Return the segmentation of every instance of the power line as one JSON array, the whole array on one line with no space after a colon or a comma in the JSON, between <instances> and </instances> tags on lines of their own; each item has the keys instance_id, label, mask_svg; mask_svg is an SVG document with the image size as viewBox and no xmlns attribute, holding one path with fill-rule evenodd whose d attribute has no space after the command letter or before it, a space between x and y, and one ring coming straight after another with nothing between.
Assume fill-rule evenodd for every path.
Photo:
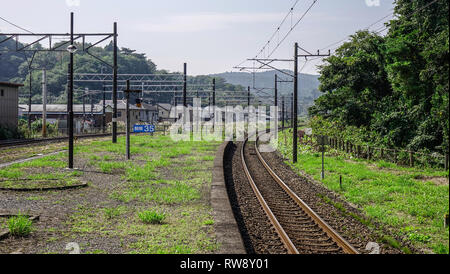
<instances>
[{"instance_id":1,"label":"power line","mask_svg":"<svg viewBox=\"0 0 450 274\"><path fill-rule=\"evenodd\" d=\"M263 47L257 54L255 57L256 59L262 53L263 53L270 44L277 34L279 35L280 30L290 15L292 20L292 15L295 8L299 1L300 0L296 0L296 1L277 28L268 41ZM277 43L274 49L269 53L267 57L269 57L273 54L289 35L297 26L316 3L319 0L313 0L312 4L309 7L302 15L293 26L291 20L291 26L289 30L286 34L281 40L281 41L278 39ZM236 66L234 67L239 67L243 64L249 60L246 59Z\"/></svg>"},{"instance_id":2,"label":"power line","mask_svg":"<svg viewBox=\"0 0 450 274\"><path fill-rule=\"evenodd\" d=\"M319 0L314 0L313 2L305 12L300 18L291 28L288 32L283 38L272 51L269 55L268 57L270 57L278 48L284 41L289 35L303 19L306 15L312 8L317 2Z\"/></svg>"},{"instance_id":3,"label":"power line","mask_svg":"<svg viewBox=\"0 0 450 274\"><path fill-rule=\"evenodd\" d=\"M413 12L410 13L404 16L405 17L407 18L411 16L437 2L439 0L433 0L433 1L427 4L426 4ZM321 50L328 49L334 49L338 47L330 48L333 46L349 39L350 35L346 37L321 49ZM383 20L395 14L391 13L381 18L367 27L366 26L365 30L369 30L372 27ZM385 25L373 31L376 35L384 31L390 27ZM392 12L395 9L391 9Z\"/></svg>"},{"instance_id":4,"label":"power line","mask_svg":"<svg viewBox=\"0 0 450 274\"><path fill-rule=\"evenodd\" d=\"M336 42L332 43L321 49L319 50L331 49L335 49L331 47L338 44L339 44L344 41L348 40L349 39L351 35L349 35L344 38ZM367 30L368 30L375 25L380 22L389 17L393 16L393 14L392 12L387 15L385 16L384 16L376 21L372 23L364 29ZM391 9L391 11L395 10L393 9Z\"/></svg>"},{"instance_id":5,"label":"power line","mask_svg":"<svg viewBox=\"0 0 450 274\"><path fill-rule=\"evenodd\" d=\"M15 24L4 18L0 16L0 19L13 26L29 33L34 34L34 33L26 29L21 27L16 24Z\"/></svg>"},{"instance_id":6,"label":"power line","mask_svg":"<svg viewBox=\"0 0 450 274\"><path fill-rule=\"evenodd\" d=\"M292 14L295 7L298 4L299 0L296 0L296 1L284 18L273 34L268 41L261 50L255 57L257 58L265 49L270 43L277 33L279 33L280 29L285 22L288 17Z\"/></svg>"}]
</instances>

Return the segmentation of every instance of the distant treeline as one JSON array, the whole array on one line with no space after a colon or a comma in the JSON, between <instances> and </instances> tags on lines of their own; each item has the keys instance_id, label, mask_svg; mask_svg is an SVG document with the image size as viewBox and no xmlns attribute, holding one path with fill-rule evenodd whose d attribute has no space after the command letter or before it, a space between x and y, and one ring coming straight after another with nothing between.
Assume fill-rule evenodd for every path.
<instances>
[{"instance_id":1,"label":"distant treeline","mask_svg":"<svg viewBox=\"0 0 450 274\"><path fill-rule=\"evenodd\" d=\"M335 55L327 58L325 64L320 67L320 91L324 93L309 110L316 127L333 135L384 146L406 148L413 150L448 151L449 143L449 25L448 17L449 5L448 0L440 0L424 8L431 1L425 0L397 0L395 10L396 19L390 21L387 35L381 36L376 32L360 31L353 35L350 40L337 49Z\"/></svg>"},{"instance_id":2,"label":"distant treeline","mask_svg":"<svg viewBox=\"0 0 450 274\"><path fill-rule=\"evenodd\" d=\"M32 103L42 103L42 89L41 85L42 77L42 69L47 69L48 93L48 103L67 103L67 97L66 93L67 87L67 69L69 61L69 55L66 53L50 52L38 52L34 59L32 67L36 69L32 73ZM29 85L29 74L27 56L30 61L32 53L14 52L16 41L10 40L0 45L0 81L8 81L25 84L20 90L20 103L28 103ZM135 52L136 51L128 48L120 48L118 56L118 70L120 74L168 74L167 70L157 70L156 64L144 54ZM74 56L74 73L112 73L110 68L96 59L79 50ZM91 53L101 58L107 62L112 64L113 56L113 45L111 43L103 47L94 47L90 49ZM244 90L244 88L237 85L227 84L224 79L220 78L216 79L216 90ZM172 93L161 93L157 94L148 95L148 99L159 102L171 102L173 97ZM196 85L206 85L212 83L212 77L206 76L197 76L195 77L188 77L188 82L195 82ZM102 90L102 83L84 83L74 87L83 90L88 87L91 90ZM81 92L74 93L74 99L75 103L81 103ZM102 94L96 94L93 99L97 101L102 99ZM36 49L43 48L41 44L32 45L32 49ZM0 41L7 37L0 35ZM180 65L180 72L182 69L182 62ZM78 48L82 46L77 44Z\"/></svg>"}]
</instances>

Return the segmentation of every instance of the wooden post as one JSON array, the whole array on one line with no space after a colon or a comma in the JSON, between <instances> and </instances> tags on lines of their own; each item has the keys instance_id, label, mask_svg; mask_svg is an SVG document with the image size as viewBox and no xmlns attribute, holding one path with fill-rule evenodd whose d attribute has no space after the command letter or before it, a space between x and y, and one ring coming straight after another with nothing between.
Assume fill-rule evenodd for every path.
<instances>
[{"instance_id":1,"label":"wooden post","mask_svg":"<svg viewBox=\"0 0 450 274\"><path fill-rule=\"evenodd\" d=\"M367 146L367 152L368 156L367 154L367 158L370 162L371 158L371 150L370 146Z\"/></svg>"}]
</instances>

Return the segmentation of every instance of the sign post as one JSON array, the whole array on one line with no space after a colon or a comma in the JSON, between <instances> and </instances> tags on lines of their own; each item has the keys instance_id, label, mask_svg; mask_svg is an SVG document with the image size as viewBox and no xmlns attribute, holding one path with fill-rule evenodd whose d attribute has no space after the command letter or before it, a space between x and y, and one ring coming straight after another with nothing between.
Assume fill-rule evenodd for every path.
<instances>
[{"instance_id":1,"label":"sign post","mask_svg":"<svg viewBox=\"0 0 450 274\"><path fill-rule=\"evenodd\" d=\"M153 125L134 125L133 128L133 132L136 133L154 133L155 131L155 126Z\"/></svg>"}]
</instances>

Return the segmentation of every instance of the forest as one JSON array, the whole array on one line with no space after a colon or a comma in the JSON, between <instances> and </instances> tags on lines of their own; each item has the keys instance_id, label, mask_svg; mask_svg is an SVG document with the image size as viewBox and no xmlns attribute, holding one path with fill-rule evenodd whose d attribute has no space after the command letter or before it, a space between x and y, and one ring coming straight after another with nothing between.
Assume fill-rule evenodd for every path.
<instances>
[{"instance_id":1,"label":"forest","mask_svg":"<svg viewBox=\"0 0 450 274\"><path fill-rule=\"evenodd\" d=\"M388 31L386 36L376 32L360 31L351 36L350 40L337 49L335 54L328 58L320 68L320 89L322 95L309 110L312 124L315 128L327 134L357 142L363 142L388 147L406 148L412 150L445 153L449 150L449 23L448 19L449 1L438 1L432 4L426 0L397 0L395 4L395 17L387 25Z\"/></svg>"},{"instance_id":2,"label":"forest","mask_svg":"<svg viewBox=\"0 0 450 274\"><path fill-rule=\"evenodd\" d=\"M42 102L42 90L41 85L43 69L47 70L48 94L48 103L62 104L67 102L67 69L69 61L69 54L65 52L38 52L34 58L31 66L32 78L32 103L36 104ZM29 70L29 63L32 57L32 52L14 52L15 46L15 41L9 40L0 45L0 81L8 81L25 84L20 91L20 103L24 104L28 103L29 93ZM171 72L161 69L157 69L157 65L143 53L138 53L134 50L122 47L118 53L118 73L135 74L160 74L181 73L179 72ZM82 51L78 51L74 56L74 73L112 73L111 68ZM88 51L107 62L112 64L113 56L113 47L112 42L104 47L95 46ZM74 103L81 103L82 99L81 94L86 87L92 90L102 90L102 83L86 83L81 86L75 86ZM216 78L216 90L226 90L230 91L239 90L244 90L243 87L226 83L224 79ZM211 85L213 77L208 76L188 76L188 82L194 82L199 85ZM171 102L173 94L167 93L151 95L146 99L161 102ZM102 94L94 94L94 100L98 101L102 99ZM39 49L43 46L39 44L34 44L31 49ZM7 37L0 35L0 41ZM183 63L180 63L180 71L182 71ZM81 44L76 44L77 48L81 48Z\"/></svg>"}]
</instances>

